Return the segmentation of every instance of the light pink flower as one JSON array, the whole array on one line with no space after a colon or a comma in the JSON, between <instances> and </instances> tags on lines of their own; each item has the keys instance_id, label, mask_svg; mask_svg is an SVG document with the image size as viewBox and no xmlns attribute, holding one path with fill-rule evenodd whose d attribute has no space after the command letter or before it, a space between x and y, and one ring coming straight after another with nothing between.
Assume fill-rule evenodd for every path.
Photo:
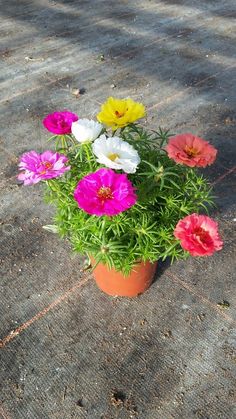
<instances>
[{"instance_id":1,"label":"light pink flower","mask_svg":"<svg viewBox=\"0 0 236 419\"><path fill-rule=\"evenodd\" d=\"M92 215L101 216L105 215L112 216L116 215L130 208L136 203L137 199L133 185L128 179L126 174L118 174L111 169L102 168L93 173L89 174L79 181L74 193L74 197L78 204L78 206L86 212Z\"/></svg>"},{"instance_id":2,"label":"light pink flower","mask_svg":"<svg viewBox=\"0 0 236 419\"><path fill-rule=\"evenodd\" d=\"M179 221L174 231L174 236L181 241L180 242L183 249L187 250L192 256L208 256L221 249L223 245L223 243L218 233L218 224L214 220L209 217L204 215L200 215L193 213Z\"/></svg>"},{"instance_id":3,"label":"light pink flower","mask_svg":"<svg viewBox=\"0 0 236 419\"><path fill-rule=\"evenodd\" d=\"M60 112L55 112L46 116L43 121L43 124L46 129L54 134L59 135L71 134L71 130L72 122L76 122L79 118L77 115L68 111L64 111Z\"/></svg>"},{"instance_id":4,"label":"light pink flower","mask_svg":"<svg viewBox=\"0 0 236 419\"><path fill-rule=\"evenodd\" d=\"M25 185L35 184L42 180L46 180L60 176L70 169L70 167L64 165L69 159L64 155L56 152L50 151L45 151L44 153L40 154L34 151L30 151L22 155L19 165L19 169L25 172L18 174L18 179L24 182Z\"/></svg>"},{"instance_id":5,"label":"light pink flower","mask_svg":"<svg viewBox=\"0 0 236 419\"><path fill-rule=\"evenodd\" d=\"M177 163L183 164L192 167L205 167L212 164L216 158L217 150L211 145L206 141L189 133L177 135L170 139L166 147L169 158L173 159Z\"/></svg>"}]
</instances>

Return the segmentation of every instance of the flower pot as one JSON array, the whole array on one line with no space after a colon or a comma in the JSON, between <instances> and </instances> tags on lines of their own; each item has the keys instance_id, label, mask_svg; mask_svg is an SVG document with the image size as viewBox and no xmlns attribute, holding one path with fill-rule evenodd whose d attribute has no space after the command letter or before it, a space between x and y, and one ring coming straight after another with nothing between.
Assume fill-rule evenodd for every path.
<instances>
[{"instance_id":1,"label":"flower pot","mask_svg":"<svg viewBox=\"0 0 236 419\"><path fill-rule=\"evenodd\" d=\"M95 268L93 272L94 277L98 287L103 291L108 294L112 296L119 296L134 297L142 293L149 288L153 280L157 265L157 262L153 263L147 262L136 263L129 276L125 276L120 272L119 272L114 269L109 269L105 264L99 263ZM92 265L96 264L92 258Z\"/></svg>"}]
</instances>

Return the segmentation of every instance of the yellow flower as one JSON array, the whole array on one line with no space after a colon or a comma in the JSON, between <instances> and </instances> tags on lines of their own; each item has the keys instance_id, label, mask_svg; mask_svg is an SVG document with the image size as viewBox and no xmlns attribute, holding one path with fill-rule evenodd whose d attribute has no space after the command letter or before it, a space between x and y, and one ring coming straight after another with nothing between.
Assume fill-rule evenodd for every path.
<instances>
[{"instance_id":1,"label":"yellow flower","mask_svg":"<svg viewBox=\"0 0 236 419\"><path fill-rule=\"evenodd\" d=\"M101 106L101 110L97 117L98 121L105 124L106 126L110 127L114 130L118 128L124 127L130 123L132 123L141 118L145 116L145 108L143 104L136 102L129 98L127 99L117 99L110 96L105 103Z\"/></svg>"}]
</instances>

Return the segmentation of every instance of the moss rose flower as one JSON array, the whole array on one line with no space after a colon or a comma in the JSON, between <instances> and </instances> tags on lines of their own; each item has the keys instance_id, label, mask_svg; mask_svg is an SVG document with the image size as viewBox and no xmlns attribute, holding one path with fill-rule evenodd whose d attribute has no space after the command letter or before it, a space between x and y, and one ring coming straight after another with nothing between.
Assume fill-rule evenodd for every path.
<instances>
[{"instance_id":1,"label":"moss rose flower","mask_svg":"<svg viewBox=\"0 0 236 419\"><path fill-rule=\"evenodd\" d=\"M19 169L25 171L18 175L18 179L24 182L24 186L25 185L35 184L42 180L52 179L62 175L67 171L70 170L70 166L65 166L65 163L69 160L66 156L62 154L48 150L41 154L39 154L35 151L31 151L22 155L19 165Z\"/></svg>"},{"instance_id":2,"label":"moss rose flower","mask_svg":"<svg viewBox=\"0 0 236 419\"><path fill-rule=\"evenodd\" d=\"M107 215L109 216L113 216L125 211L131 207L136 203L137 199L133 185L128 179L126 174L117 174L111 169L102 168L88 175L79 181L74 193L74 197L77 202L79 207L89 214L99 216Z\"/></svg>"},{"instance_id":3,"label":"moss rose flower","mask_svg":"<svg viewBox=\"0 0 236 419\"><path fill-rule=\"evenodd\" d=\"M136 102L129 98L125 99L117 99L110 96L105 103L101 106L101 110L97 117L98 121L115 130L126 126L145 116L145 108L143 104Z\"/></svg>"},{"instance_id":4,"label":"moss rose flower","mask_svg":"<svg viewBox=\"0 0 236 419\"><path fill-rule=\"evenodd\" d=\"M87 142L91 142L95 140L99 135L100 134L103 127L101 124L95 121L84 118L85 119L79 119L79 120L72 123L72 127L71 129L73 134L78 142L82 143Z\"/></svg>"},{"instance_id":5,"label":"moss rose flower","mask_svg":"<svg viewBox=\"0 0 236 419\"><path fill-rule=\"evenodd\" d=\"M134 147L125 141L118 137L111 137L107 138L104 134L94 141L92 148L98 162L105 165L107 167L119 170L122 170L127 173L135 173L140 160L138 153Z\"/></svg>"},{"instance_id":6,"label":"moss rose flower","mask_svg":"<svg viewBox=\"0 0 236 419\"><path fill-rule=\"evenodd\" d=\"M215 160L217 152L215 148L206 141L189 133L177 135L170 139L166 147L169 158L173 159L177 163L183 164L192 167L205 167L212 164Z\"/></svg>"},{"instance_id":7,"label":"moss rose flower","mask_svg":"<svg viewBox=\"0 0 236 419\"><path fill-rule=\"evenodd\" d=\"M55 112L46 116L43 121L43 124L46 129L54 134L59 135L71 134L71 128L72 122L76 121L79 119L77 115L68 111L63 111L61 112Z\"/></svg>"},{"instance_id":8,"label":"moss rose flower","mask_svg":"<svg viewBox=\"0 0 236 419\"><path fill-rule=\"evenodd\" d=\"M174 236L181 241L180 242L183 249L188 251L192 256L209 256L223 247L223 243L219 236L218 231L218 226L216 222L209 217L204 215L200 215L193 213L179 221L174 231Z\"/></svg>"}]
</instances>

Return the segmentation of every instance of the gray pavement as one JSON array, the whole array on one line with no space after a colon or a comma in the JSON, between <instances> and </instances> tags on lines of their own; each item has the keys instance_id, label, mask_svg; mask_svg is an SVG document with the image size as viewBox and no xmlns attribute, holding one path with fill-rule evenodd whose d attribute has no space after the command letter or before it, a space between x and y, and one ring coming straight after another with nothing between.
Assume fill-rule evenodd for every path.
<instances>
[{"instance_id":1,"label":"gray pavement","mask_svg":"<svg viewBox=\"0 0 236 419\"><path fill-rule=\"evenodd\" d=\"M2 0L0 33L1 79L1 183L3 195L1 202L1 309L1 394L0 417L4 419L67 419L73 418L106 419L126 418L155 419L211 419L234 418L235 386L235 228L236 224L235 151L235 104L236 60L235 25L236 7L234 0L174 0L152 1L60 0L50 1ZM213 216L218 220L225 245L222 251L208 259L191 259L170 265L160 263L154 284L146 293L134 299L111 298L99 291L88 273L83 273L81 257L72 255L69 243L44 230L42 226L50 223L53 210L42 202L42 185L25 188L16 182L18 156L27 150L45 150L47 134L40 122L46 114L55 110L68 109L84 117L95 117L100 105L109 95L132 98L143 102L148 108L147 126L153 128L160 125L177 133L190 131L212 142L220 150L216 164L204 171L214 184L217 203ZM86 93L76 98L72 90L84 88Z\"/></svg>"}]
</instances>

